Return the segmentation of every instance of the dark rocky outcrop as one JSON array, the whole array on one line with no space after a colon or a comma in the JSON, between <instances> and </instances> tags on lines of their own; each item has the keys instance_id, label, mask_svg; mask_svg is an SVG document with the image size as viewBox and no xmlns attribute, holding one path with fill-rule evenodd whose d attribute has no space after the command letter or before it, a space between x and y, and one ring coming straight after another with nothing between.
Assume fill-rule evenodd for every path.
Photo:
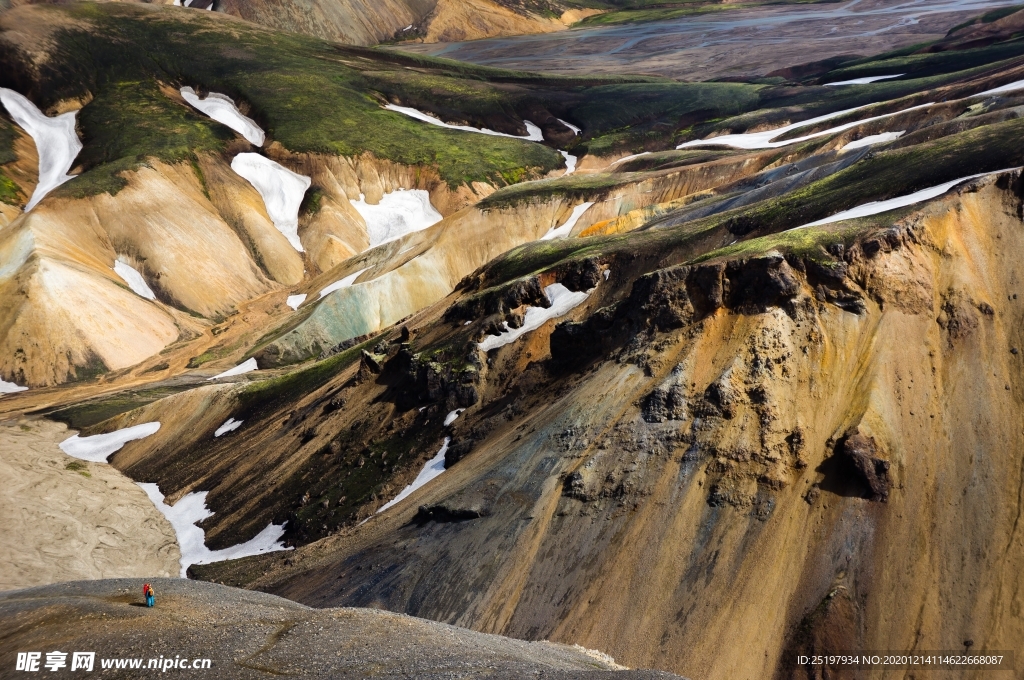
<instances>
[{"instance_id":1,"label":"dark rocky outcrop","mask_svg":"<svg viewBox=\"0 0 1024 680\"><path fill-rule=\"evenodd\" d=\"M878 457L878 447L874 438L858 434L854 434L845 438L839 445L837 453L841 461L857 478L866 488L865 496L873 501L886 502L892 487L892 482L889 476L890 462Z\"/></svg>"},{"instance_id":2,"label":"dark rocky outcrop","mask_svg":"<svg viewBox=\"0 0 1024 680\"><path fill-rule=\"evenodd\" d=\"M420 506L412 521L413 523L421 526L430 522L443 523L454 523L478 519L488 514L487 510L480 506L464 507L447 503Z\"/></svg>"}]
</instances>

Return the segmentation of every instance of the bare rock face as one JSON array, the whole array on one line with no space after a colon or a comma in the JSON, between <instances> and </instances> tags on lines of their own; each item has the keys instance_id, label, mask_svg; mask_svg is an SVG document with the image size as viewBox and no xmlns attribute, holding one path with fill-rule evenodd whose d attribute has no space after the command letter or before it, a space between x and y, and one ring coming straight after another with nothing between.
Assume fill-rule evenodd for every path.
<instances>
[{"instance_id":1,"label":"bare rock face","mask_svg":"<svg viewBox=\"0 0 1024 680\"><path fill-rule=\"evenodd\" d=\"M892 482L889 476L890 462L878 457L878 447L874 438L858 434L854 434L845 438L838 447L838 455L843 462L859 479L866 487L868 496L872 501L887 502L892 487Z\"/></svg>"}]
</instances>

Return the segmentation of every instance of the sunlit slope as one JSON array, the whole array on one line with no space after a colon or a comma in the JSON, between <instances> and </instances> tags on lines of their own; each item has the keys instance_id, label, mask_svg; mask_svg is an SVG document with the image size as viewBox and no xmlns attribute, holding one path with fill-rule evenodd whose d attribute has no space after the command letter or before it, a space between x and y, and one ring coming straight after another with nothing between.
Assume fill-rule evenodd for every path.
<instances>
[{"instance_id":1,"label":"sunlit slope","mask_svg":"<svg viewBox=\"0 0 1024 680\"><path fill-rule=\"evenodd\" d=\"M13 223L3 240L20 254L4 280L10 283L2 375L21 384L52 384L134 366L175 340L194 338L207 319L218 320L234 313L243 303L336 268L367 248L366 226L350 203L365 195L372 202L397 189L425 190L442 214L450 216L498 187L563 172L564 158L551 147L567 147L580 154L607 131L662 124L689 110L736 113L756 105L758 87L740 84L693 86L639 79L554 79L378 53L266 30L218 14L116 3L23 7L3 13L3 86L25 95L49 114L74 112L83 148L72 169L75 178L52 191L35 213L16 219L33 189L36 151L31 139L5 118L0 119L5 222ZM226 95L267 134L261 153L313 180L298 217L302 253L283 239L253 187L228 167L235 156L253 151L251 144L187 104L177 90L186 87ZM410 305L387 307L370 327L385 325L447 294L460 278L502 251L543 234L562 213L556 210L549 219L510 239L495 238L488 249L466 259L445 251L431 256L455 264ZM24 303L25 292L35 285L44 296L55 279L40 273L64 267L106 293L88 296L64 314L66 332L40 344L31 340L49 321L50 309ZM545 144L491 135L476 135L427 124L381 107L389 101L419 107L447 120L522 136L528 119L541 128ZM117 261L138 271L156 300L107 301L125 287L113 270ZM110 340L138 317L140 332L129 344ZM632 109L621 104L631 87L634 94L649 88L653 99L638 96ZM415 281L407 280L394 292L394 299L406 299ZM586 131L577 137L559 118L575 119ZM401 266L392 253L383 255L387 270ZM92 230L77 229L76 224L99 215ZM137 219L145 204L148 219Z\"/></svg>"}]
</instances>

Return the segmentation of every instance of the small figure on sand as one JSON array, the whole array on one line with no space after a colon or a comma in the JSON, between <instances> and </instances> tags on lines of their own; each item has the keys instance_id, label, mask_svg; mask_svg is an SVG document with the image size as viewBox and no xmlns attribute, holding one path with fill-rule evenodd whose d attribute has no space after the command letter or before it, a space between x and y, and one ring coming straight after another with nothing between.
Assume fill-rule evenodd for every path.
<instances>
[{"instance_id":1,"label":"small figure on sand","mask_svg":"<svg viewBox=\"0 0 1024 680\"><path fill-rule=\"evenodd\" d=\"M150 584L147 583L143 585L143 593L145 598L145 602L147 607L153 607L155 603L155 594L153 589Z\"/></svg>"}]
</instances>

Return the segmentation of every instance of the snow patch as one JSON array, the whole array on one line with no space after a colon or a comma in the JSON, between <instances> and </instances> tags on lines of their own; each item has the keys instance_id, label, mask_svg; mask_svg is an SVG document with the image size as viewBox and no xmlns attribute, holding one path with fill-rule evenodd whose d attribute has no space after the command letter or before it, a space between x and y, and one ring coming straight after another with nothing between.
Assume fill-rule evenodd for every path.
<instances>
[{"instance_id":1,"label":"snow patch","mask_svg":"<svg viewBox=\"0 0 1024 680\"><path fill-rule=\"evenodd\" d=\"M489 336L479 343L479 348L486 352L510 344L527 333L537 329L549 320L563 316L586 300L593 290L582 292L572 292L559 282L545 287L544 292L551 306L547 308L539 307L527 307L523 324L520 328L512 329L504 322L505 331L497 336Z\"/></svg>"},{"instance_id":2,"label":"snow patch","mask_svg":"<svg viewBox=\"0 0 1024 680\"><path fill-rule=\"evenodd\" d=\"M550 229L540 240L549 240L568 237L575 226L581 217L595 202L585 202L575 207L570 216L562 226Z\"/></svg>"},{"instance_id":3,"label":"snow patch","mask_svg":"<svg viewBox=\"0 0 1024 680\"><path fill-rule=\"evenodd\" d=\"M257 360L255 358L251 358L243 363L235 367L208 379L208 381L216 380L222 378L240 375L249 372L258 370Z\"/></svg>"},{"instance_id":4,"label":"snow patch","mask_svg":"<svg viewBox=\"0 0 1024 680\"><path fill-rule=\"evenodd\" d=\"M564 120L556 118L557 121L561 123L565 126L573 131L576 136L581 135L581 128L578 127Z\"/></svg>"},{"instance_id":5,"label":"snow patch","mask_svg":"<svg viewBox=\"0 0 1024 680\"><path fill-rule=\"evenodd\" d=\"M976 95L971 95L971 97L975 97L986 96L1024 89L1024 80L1020 80L1002 86L985 91Z\"/></svg>"},{"instance_id":6,"label":"snow patch","mask_svg":"<svg viewBox=\"0 0 1024 680\"><path fill-rule=\"evenodd\" d=\"M866 77L849 80L830 83L825 84L825 86L831 87L868 84L880 81L897 78L898 78L906 74L902 74L889 75Z\"/></svg>"},{"instance_id":7,"label":"snow patch","mask_svg":"<svg viewBox=\"0 0 1024 680\"><path fill-rule=\"evenodd\" d=\"M432 115L413 108L387 104L384 109L400 113L415 119L445 128L495 136L523 139L529 141L540 142L544 140L542 132L539 127L527 120L522 121L527 129L528 134L524 136L513 135L482 128L449 124Z\"/></svg>"},{"instance_id":8,"label":"snow patch","mask_svg":"<svg viewBox=\"0 0 1024 680\"><path fill-rule=\"evenodd\" d=\"M365 195L361 194L359 201L351 200L351 204L364 219L371 248L400 238L408 234L425 229L442 220L442 215L431 205L428 191L399 189L383 195L378 205L371 205L365 202Z\"/></svg>"},{"instance_id":9,"label":"snow patch","mask_svg":"<svg viewBox=\"0 0 1024 680\"><path fill-rule=\"evenodd\" d=\"M577 157L568 153L568 152L563 150L559 150L559 152L564 158L566 162L566 171L563 176L571 175L576 169L577 163Z\"/></svg>"},{"instance_id":10,"label":"snow patch","mask_svg":"<svg viewBox=\"0 0 1024 680\"><path fill-rule=\"evenodd\" d=\"M647 155L649 155L653 152L643 152L637 154L629 155L619 159L611 163L608 167L612 167L619 164L641 157Z\"/></svg>"},{"instance_id":11,"label":"snow patch","mask_svg":"<svg viewBox=\"0 0 1024 680\"><path fill-rule=\"evenodd\" d=\"M435 457L428 461L412 483L403 489L395 498L384 505L377 512L378 514L397 504L409 496L417 490L441 474L445 471L445 456L450 442L450 438L446 437L441 448L435 456Z\"/></svg>"},{"instance_id":12,"label":"snow patch","mask_svg":"<svg viewBox=\"0 0 1024 680\"><path fill-rule=\"evenodd\" d=\"M69 112L53 117L46 116L28 99L14 90L0 87L0 101L16 124L24 130L35 142L39 159L39 176L37 185L24 211L32 210L53 189L74 178L68 173L83 146L75 131L76 112Z\"/></svg>"},{"instance_id":13,"label":"snow patch","mask_svg":"<svg viewBox=\"0 0 1024 680\"><path fill-rule=\"evenodd\" d=\"M887 142L892 141L901 137L907 132L905 131L898 131L896 132L889 132L868 136L849 143L842 147L839 151L844 151L856 149Z\"/></svg>"},{"instance_id":14,"label":"snow patch","mask_svg":"<svg viewBox=\"0 0 1024 680\"><path fill-rule=\"evenodd\" d=\"M114 262L113 270L129 287L134 292L140 296L150 300L155 300L155 294L146 282L141 273L119 259Z\"/></svg>"},{"instance_id":15,"label":"snow patch","mask_svg":"<svg viewBox=\"0 0 1024 680\"><path fill-rule=\"evenodd\" d=\"M608 281L610 277L611 273L611 269L607 269L603 271L604 281Z\"/></svg>"},{"instance_id":16,"label":"snow patch","mask_svg":"<svg viewBox=\"0 0 1024 680\"><path fill-rule=\"evenodd\" d=\"M168 506L156 483L138 483L152 502L171 524L175 532L181 554L181 578L186 578L188 567L194 564L206 564L280 550L291 550L279 542L284 533L284 525L269 524L262 532L247 542L225 549L213 551L205 546L205 531L195 524L214 515L206 506L207 491L193 492L184 496L173 506Z\"/></svg>"},{"instance_id":17,"label":"snow patch","mask_svg":"<svg viewBox=\"0 0 1024 680\"><path fill-rule=\"evenodd\" d=\"M305 193L311 184L311 178L296 173L273 161L255 153L240 153L232 161L231 166L234 171L253 185L263 198L268 214L276 227L297 251L304 252L298 233L298 212Z\"/></svg>"},{"instance_id":18,"label":"snow patch","mask_svg":"<svg viewBox=\"0 0 1024 680\"><path fill-rule=\"evenodd\" d=\"M145 438L157 432L160 428L160 422L151 422L108 433L82 438L77 434L65 440L59 444L59 448L67 455L84 460L100 463L106 463L110 455L118 451L128 442Z\"/></svg>"},{"instance_id":19,"label":"snow patch","mask_svg":"<svg viewBox=\"0 0 1024 680\"><path fill-rule=\"evenodd\" d=\"M223 435L238 429L244 421L236 420L232 418L228 418L215 432L213 437L218 438Z\"/></svg>"},{"instance_id":20,"label":"snow patch","mask_svg":"<svg viewBox=\"0 0 1024 680\"><path fill-rule=\"evenodd\" d=\"M907 195L886 200L867 203L849 210L841 212L830 217L793 228L798 229L823 225L850 219L871 216L923 202L940 196L955 186L964 182L986 176L1010 171L1017 168L1009 168L990 172L971 175L954 180Z\"/></svg>"},{"instance_id":21,"label":"snow patch","mask_svg":"<svg viewBox=\"0 0 1024 680\"><path fill-rule=\"evenodd\" d=\"M12 382L7 382L1 379L0 380L0 395L5 394L10 394L26 391L30 388L26 387L20 386Z\"/></svg>"},{"instance_id":22,"label":"snow patch","mask_svg":"<svg viewBox=\"0 0 1024 680\"><path fill-rule=\"evenodd\" d=\"M307 294L298 294L289 296L286 301L287 306L288 306L295 310L304 302L307 297Z\"/></svg>"},{"instance_id":23,"label":"snow patch","mask_svg":"<svg viewBox=\"0 0 1024 680\"><path fill-rule=\"evenodd\" d=\"M240 112L231 98L223 94L210 92L205 99L200 99L192 87L186 86L179 89L180 93L187 103L216 121L225 125L241 135L251 143L258 147L262 146L265 140L265 133L255 122Z\"/></svg>"},{"instance_id":24,"label":"snow patch","mask_svg":"<svg viewBox=\"0 0 1024 680\"><path fill-rule=\"evenodd\" d=\"M457 409L450 412L446 417L444 421L444 426L448 426L452 424L461 414L466 409Z\"/></svg>"},{"instance_id":25,"label":"snow patch","mask_svg":"<svg viewBox=\"0 0 1024 680\"><path fill-rule=\"evenodd\" d=\"M852 122L800 137L779 141L771 141L788 133L788 132L849 114L864 108L864 106L852 108L771 130L753 133L729 134L702 140L695 140L679 145L677 149L699 146L727 146L748 150L778 148L841 132L863 124L888 118L912 111L932 106L935 103L927 103L898 111Z\"/></svg>"},{"instance_id":26,"label":"snow patch","mask_svg":"<svg viewBox=\"0 0 1024 680\"><path fill-rule=\"evenodd\" d=\"M352 286L356 278L358 278L363 272L367 271L370 267L365 268L353 273L321 290L319 294L321 299L334 291Z\"/></svg>"}]
</instances>

